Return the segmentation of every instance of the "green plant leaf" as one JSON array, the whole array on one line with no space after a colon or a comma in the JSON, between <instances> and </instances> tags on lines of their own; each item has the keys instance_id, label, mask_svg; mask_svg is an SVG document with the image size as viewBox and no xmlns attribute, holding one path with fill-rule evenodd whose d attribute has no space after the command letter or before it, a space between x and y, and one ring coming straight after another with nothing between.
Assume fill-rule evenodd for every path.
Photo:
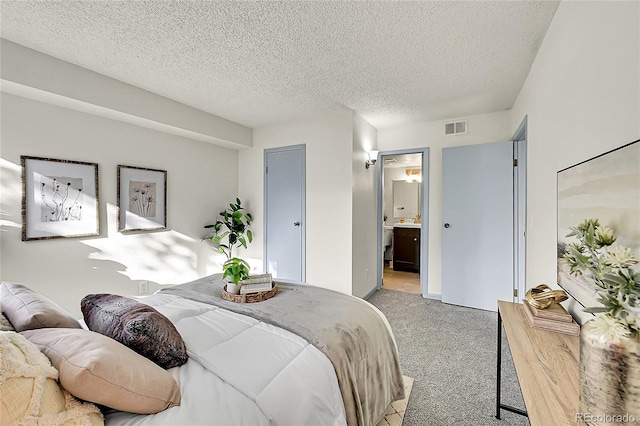
<instances>
[{"instance_id":1,"label":"green plant leaf","mask_svg":"<svg viewBox=\"0 0 640 426\"><path fill-rule=\"evenodd\" d=\"M215 232L211 235L203 238L212 241L217 246L218 252L223 253L230 259L232 258L232 251L235 246L241 246L246 248L253 238L250 230L248 230L248 226L251 222L251 214L243 212L240 199L236 198L236 203L230 203L228 209L220 212L219 218L214 225L205 225L205 228L213 228ZM226 240L226 244L222 243ZM222 229L227 229L222 232Z\"/></svg>"},{"instance_id":2,"label":"green plant leaf","mask_svg":"<svg viewBox=\"0 0 640 426\"><path fill-rule=\"evenodd\" d=\"M247 244L245 238L241 237L240 238L239 236L238 241L245 249L247 248Z\"/></svg>"},{"instance_id":3,"label":"green plant leaf","mask_svg":"<svg viewBox=\"0 0 640 426\"><path fill-rule=\"evenodd\" d=\"M627 277L623 275L617 274L605 273L603 274L602 275L602 279L605 284L607 284L615 286L626 286L628 283Z\"/></svg>"},{"instance_id":4,"label":"green plant leaf","mask_svg":"<svg viewBox=\"0 0 640 426\"><path fill-rule=\"evenodd\" d=\"M217 244L221 244L222 240L227 237L230 233L229 231L225 231L224 233L216 235L213 238L213 242Z\"/></svg>"},{"instance_id":5,"label":"green plant leaf","mask_svg":"<svg viewBox=\"0 0 640 426\"><path fill-rule=\"evenodd\" d=\"M588 307L590 308L585 308L584 311L588 313L604 313L609 312L609 309L605 307Z\"/></svg>"},{"instance_id":6,"label":"green plant leaf","mask_svg":"<svg viewBox=\"0 0 640 426\"><path fill-rule=\"evenodd\" d=\"M240 281L244 279L248 278L249 274L250 268L248 263L242 259L238 258L231 258L226 261L223 265L223 278L229 278L230 282L236 284Z\"/></svg>"}]
</instances>

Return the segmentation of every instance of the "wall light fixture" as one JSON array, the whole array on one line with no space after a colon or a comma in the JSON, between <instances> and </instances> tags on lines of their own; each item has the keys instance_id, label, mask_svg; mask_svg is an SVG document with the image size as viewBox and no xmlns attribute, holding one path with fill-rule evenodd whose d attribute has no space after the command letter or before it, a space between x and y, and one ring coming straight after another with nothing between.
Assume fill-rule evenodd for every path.
<instances>
[{"instance_id":1,"label":"wall light fixture","mask_svg":"<svg viewBox=\"0 0 640 426\"><path fill-rule=\"evenodd\" d=\"M369 159L367 161L366 159L365 165L366 169L369 169L370 166L375 165L375 163L376 163L379 151L377 150L372 150L368 152Z\"/></svg>"}]
</instances>

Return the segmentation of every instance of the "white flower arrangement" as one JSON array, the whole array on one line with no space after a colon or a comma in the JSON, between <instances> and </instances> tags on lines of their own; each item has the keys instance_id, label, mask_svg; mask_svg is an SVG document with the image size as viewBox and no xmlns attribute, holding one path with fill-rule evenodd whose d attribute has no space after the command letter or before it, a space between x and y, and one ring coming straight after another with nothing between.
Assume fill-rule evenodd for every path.
<instances>
[{"instance_id":1,"label":"white flower arrangement","mask_svg":"<svg viewBox=\"0 0 640 426\"><path fill-rule=\"evenodd\" d=\"M575 237L578 241L570 244L565 248L564 260L570 267L570 274L575 275L584 275L592 279L597 287L599 299L603 306L586 308L585 312L602 313L595 320L594 326L603 333L603 336L616 340L625 337L640 338L640 273L632 268L639 262L629 248L622 246L611 247L617 238L614 231L608 227L599 225L599 219L587 219L576 227L572 228L567 237Z\"/></svg>"},{"instance_id":2,"label":"white flower arrangement","mask_svg":"<svg viewBox=\"0 0 640 426\"><path fill-rule=\"evenodd\" d=\"M599 315L593 321L593 326L594 332L601 336L604 340L616 342L629 337L631 333L628 327L613 317L606 315Z\"/></svg>"}]
</instances>

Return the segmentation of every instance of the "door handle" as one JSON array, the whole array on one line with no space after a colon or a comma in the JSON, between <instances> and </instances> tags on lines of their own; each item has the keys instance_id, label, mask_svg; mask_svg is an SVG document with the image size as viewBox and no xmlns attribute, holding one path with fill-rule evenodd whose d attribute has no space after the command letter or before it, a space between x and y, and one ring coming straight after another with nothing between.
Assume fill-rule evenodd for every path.
<instances>
[{"instance_id":1,"label":"door handle","mask_svg":"<svg viewBox=\"0 0 640 426\"><path fill-rule=\"evenodd\" d=\"M301 223L299 222L301 221L296 221L295 223L294 221L294 226L298 227L298 225L299 227Z\"/></svg>"},{"instance_id":2,"label":"door handle","mask_svg":"<svg viewBox=\"0 0 640 426\"><path fill-rule=\"evenodd\" d=\"M444 226L446 228L450 228L450 224L449 223L445 223Z\"/></svg>"}]
</instances>

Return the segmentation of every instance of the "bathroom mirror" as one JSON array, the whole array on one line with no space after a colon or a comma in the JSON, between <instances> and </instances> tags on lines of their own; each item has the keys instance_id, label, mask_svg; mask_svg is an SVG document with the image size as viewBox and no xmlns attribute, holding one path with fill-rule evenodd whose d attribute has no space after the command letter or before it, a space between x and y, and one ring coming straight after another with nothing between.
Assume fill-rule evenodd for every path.
<instances>
[{"instance_id":1,"label":"bathroom mirror","mask_svg":"<svg viewBox=\"0 0 640 426\"><path fill-rule=\"evenodd\" d=\"M393 212L395 218L415 218L419 212L420 198L420 189L421 185L419 181L408 182L405 180L393 180Z\"/></svg>"}]
</instances>

